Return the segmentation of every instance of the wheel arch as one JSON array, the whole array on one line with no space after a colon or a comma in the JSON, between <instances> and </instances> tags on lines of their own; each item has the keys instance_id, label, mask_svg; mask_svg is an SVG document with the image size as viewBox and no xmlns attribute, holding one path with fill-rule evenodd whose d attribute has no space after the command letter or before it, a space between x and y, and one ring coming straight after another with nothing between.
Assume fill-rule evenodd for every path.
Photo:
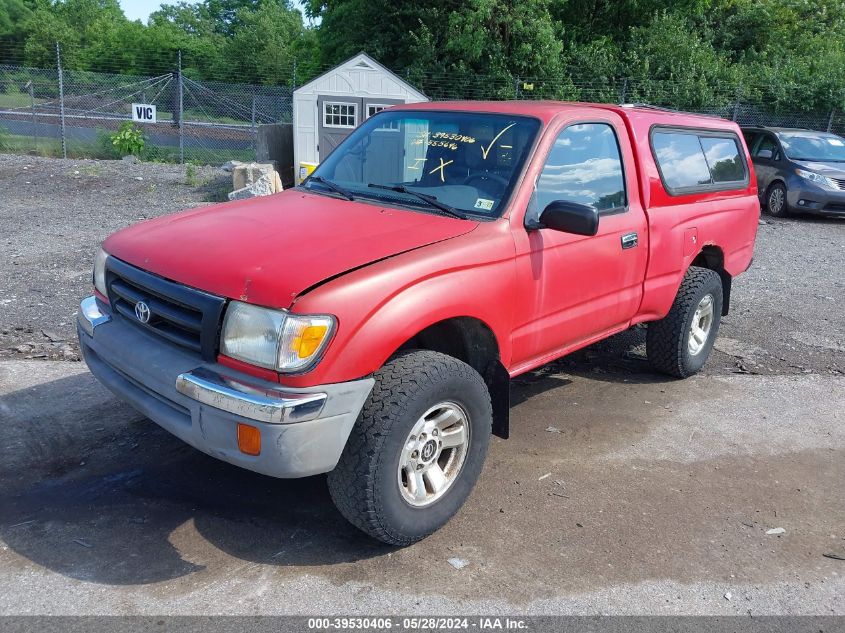
<instances>
[{"instance_id":1,"label":"wheel arch","mask_svg":"<svg viewBox=\"0 0 845 633\"><path fill-rule=\"evenodd\" d=\"M493 411L493 433L506 440L509 434L509 394L510 380L509 375L501 360L499 343L495 334L488 324L476 317L460 316L443 319L424 328L409 338L396 349L394 353L412 349L421 349L439 352L456 358L468 364L481 375L490 393Z\"/></svg>"},{"instance_id":2,"label":"wheel arch","mask_svg":"<svg viewBox=\"0 0 845 633\"><path fill-rule=\"evenodd\" d=\"M726 316L729 312L732 280L732 276L727 272L724 266L724 251L718 245L712 244L706 244L695 257L689 265L709 269L719 274L722 284L722 316Z\"/></svg>"}]
</instances>

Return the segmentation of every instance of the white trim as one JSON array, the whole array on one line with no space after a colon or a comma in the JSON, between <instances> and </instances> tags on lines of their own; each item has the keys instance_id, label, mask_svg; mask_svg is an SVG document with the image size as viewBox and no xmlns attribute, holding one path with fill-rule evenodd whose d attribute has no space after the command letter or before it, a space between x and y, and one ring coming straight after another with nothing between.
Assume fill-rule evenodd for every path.
<instances>
[{"instance_id":1,"label":"white trim","mask_svg":"<svg viewBox=\"0 0 845 633\"><path fill-rule=\"evenodd\" d=\"M322 107L322 127L327 128L354 129L358 124L358 104L353 102L343 101L324 101ZM351 117L353 118L353 124L327 123L327 116L337 117L340 119ZM327 110L327 106L339 106L342 108L352 108L351 113L341 111L337 113L328 114Z\"/></svg>"},{"instance_id":2,"label":"white trim","mask_svg":"<svg viewBox=\"0 0 845 633\"><path fill-rule=\"evenodd\" d=\"M409 94L406 98L406 102L420 102L429 101L429 98L412 85L394 73L365 53L362 52L308 82L294 91L294 95L309 93L314 90L322 77L328 75L345 68L353 69L357 62L364 61L371 66L373 71L382 71L390 76L407 90ZM359 67L358 70L366 70Z\"/></svg>"}]
</instances>

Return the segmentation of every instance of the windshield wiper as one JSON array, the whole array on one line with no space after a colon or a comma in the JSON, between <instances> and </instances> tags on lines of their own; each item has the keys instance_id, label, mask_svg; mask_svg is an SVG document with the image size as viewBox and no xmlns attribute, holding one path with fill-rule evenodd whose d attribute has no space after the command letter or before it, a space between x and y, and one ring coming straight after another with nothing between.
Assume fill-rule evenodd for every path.
<instances>
[{"instance_id":1,"label":"windshield wiper","mask_svg":"<svg viewBox=\"0 0 845 633\"><path fill-rule=\"evenodd\" d=\"M351 192L335 183L320 176L311 176L308 180L322 184L337 193L346 198L347 200L352 201L355 199L353 194Z\"/></svg>"},{"instance_id":2,"label":"windshield wiper","mask_svg":"<svg viewBox=\"0 0 845 633\"><path fill-rule=\"evenodd\" d=\"M367 187L388 190L411 195L425 202L431 206L439 209L448 215L463 220L467 219L467 216L448 204L441 202L434 196L411 190L403 185L385 185L369 183Z\"/></svg>"}]
</instances>

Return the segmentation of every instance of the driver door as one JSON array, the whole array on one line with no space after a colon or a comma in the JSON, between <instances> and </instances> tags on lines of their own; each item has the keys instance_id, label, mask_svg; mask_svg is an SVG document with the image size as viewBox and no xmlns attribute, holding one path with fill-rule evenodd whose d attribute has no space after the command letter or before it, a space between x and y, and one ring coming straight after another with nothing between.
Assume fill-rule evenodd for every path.
<instances>
[{"instance_id":1,"label":"driver door","mask_svg":"<svg viewBox=\"0 0 845 633\"><path fill-rule=\"evenodd\" d=\"M599 210L598 235L586 237L547 229L531 230L514 226L519 294L516 303L516 321L512 341L512 365L526 369L549 361L590 342L627 328L640 305L648 251L647 220L639 198L632 151L624 125L620 118L609 112L595 119L568 122L559 130L540 171L526 214L526 219L537 218L550 201L561 200L592 205Z\"/></svg>"}]
</instances>

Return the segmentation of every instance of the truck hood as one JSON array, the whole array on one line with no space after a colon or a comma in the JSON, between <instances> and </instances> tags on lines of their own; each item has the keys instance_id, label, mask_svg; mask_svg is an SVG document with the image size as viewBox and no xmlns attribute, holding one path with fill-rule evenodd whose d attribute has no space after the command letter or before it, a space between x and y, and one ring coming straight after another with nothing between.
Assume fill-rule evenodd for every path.
<instances>
[{"instance_id":1,"label":"truck hood","mask_svg":"<svg viewBox=\"0 0 845 633\"><path fill-rule=\"evenodd\" d=\"M467 233L477 227L477 222L341 199L293 190L275 195L228 203L179 213L140 223L111 235L103 244L109 254L130 264L168 279L218 295L270 307L285 308L301 293L325 280L379 260Z\"/></svg>"}]
</instances>

